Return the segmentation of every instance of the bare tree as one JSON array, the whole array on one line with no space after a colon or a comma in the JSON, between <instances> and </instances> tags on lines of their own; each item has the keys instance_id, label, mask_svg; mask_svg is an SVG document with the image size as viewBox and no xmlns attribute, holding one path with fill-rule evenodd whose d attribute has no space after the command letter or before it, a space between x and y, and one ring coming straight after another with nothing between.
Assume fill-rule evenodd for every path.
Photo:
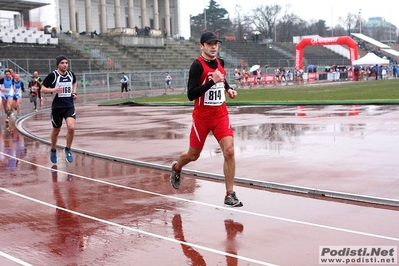
<instances>
[{"instance_id":1,"label":"bare tree","mask_svg":"<svg viewBox=\"0 0 399 266\"><path fill-rule=\"evenodd\" d=\"M241 5L236 5L235 10L237 17L232 21L234 22L235 36L237 40L242 40L243 38L244 33L247 33L252 31L251 26L252 22L251 21L248 17L247 15L242 14L242 9Z\"/></svg>"},{"instance_id":2,"label":"bare tree","mask_svg":"<svg viewBox=\"0 0 399 266\"><path fill-rule=\"evenodd\" d=\"M327 36L328 28L326 25L326 21L324 20L319 20L315 23L316 33L317 35L325 37Z\"/></svg>"},{"instance_id":3,"label":"bare tree","mask_svg":"<svg viewBox=\"0 0 399 266\"><path fill-rule=\"evenodd\" d=\"M288 9L286 9L285 13L281 19L280 18L279 22L276 27L278 29L276 38L276 41L283 42L292 42L294 36L298 35L298 33L302 32L302 26L307 23L306 22L298 17L298 16L292 13L288 13Z\"/></svg>"},{"instance_id":4,"label":"bare tree","mask_svg":"<svg viewBox=\"0 0 399 266\"><path fill-rule=\"evenodd\" d=\"M355 29L358 23L358 16L357 14L347 13L346 17L339 17L338 20L347 31L347 35L349 35L350 36L353 30L354 29Z\"/></svg>"},{"instance_id":5,"label":"bare tree","mask_svg":"<svg viewBox=\"0 0 399 266\"><path fill-rule=\"evenodd\" d=\"M252 10L252 14L251 16L253 25L255 26L256 30L260 31L266 38L273 39L274 35L273 29L275 29L276 24L278 15L279 15L282 9L281 5L275 4L271 4L273 5L262 5Z\"/></svg>"},{"instance_id":6,"label":"bare tree","mask_svg":"<svg viewBox=\"0 0 399 266\"><path fill-rule=\"evenodd\" d=\"M338 25L335 26L333 30L334 36L345 36L346 32L345 28L342 26L338 24Z\"/></svg>"},{"instance_id":7,"label":"bare tree","mask_svg":"<svg viewBox=\"0 0 399 266\"><path fill-rule=\"evenodd\" d=\"M243 35L243 27L241 19L242 7L243 6L239 5L236 4L235 8L235 12L237 16L236 19L233 20L233 26L236 30L234 31L237 32L236 39L241 39L241 38Z\"/></svg>"}]
</instances>

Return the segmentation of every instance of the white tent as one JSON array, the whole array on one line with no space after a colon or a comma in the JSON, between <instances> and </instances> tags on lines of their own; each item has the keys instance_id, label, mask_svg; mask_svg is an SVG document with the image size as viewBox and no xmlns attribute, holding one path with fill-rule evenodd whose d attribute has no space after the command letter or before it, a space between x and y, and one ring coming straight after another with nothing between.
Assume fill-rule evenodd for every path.
<instances>
[{"instance_id":1,"label":"white tent","mask_svg":"<svg viewBox=\"0 0 399 266\"><path fill-rule=\"evenodd\" d=\"M384 59L380 57L379 57L373 53L369 52L371 53L369 53L363 57L353 61L352 62L353 65L367 65L384 64L389 64L389 60L388 59Z\"/></svg>"}]
</instances>

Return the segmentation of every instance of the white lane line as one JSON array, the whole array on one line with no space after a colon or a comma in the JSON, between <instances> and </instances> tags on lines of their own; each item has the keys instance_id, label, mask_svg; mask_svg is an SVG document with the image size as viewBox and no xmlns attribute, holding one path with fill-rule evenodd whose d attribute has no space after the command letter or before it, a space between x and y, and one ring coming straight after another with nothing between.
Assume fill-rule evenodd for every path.
<instances>
[{"instance_id":1,"label":"white lane line","mask_svg":"<svg viewBox=\"0 0 399 266\"><path fill-rule=\"evenodd\" d=\"M51 204L40 200L35 199L7 189L0 187L0 190L31 201L47 206L67 212L89 219L113 226L119 227L124 229L138 233L148 235L160 239L180 244L207 251L221 255L226 256L232 257L237 259L262 265L273 266L277 265L265 262L242 256L229 253L222 251L191 243L182 241L156 234L145 231L135 228L123 225L106 220L95 217L78 212L74 211Z\"/></svg>"},{"instance_id":2,"label":"white lane line","mask_svg":"<svg viewBox=\"0 0 399 266\"><path fill-rule=\"evenodd\" d=\"M207 206L214 208L222 209L230 211L235 212L277 220L292 223L332 230L337 231L359 235L389 240L399 242L399 238L392 237L376 234L347 229L331 226L320 224L313 223L302 221L286 218L264 214L247 211L238 208L234 208L216 205L197 201L186 199L168 195L160 194L158 193L140 189L117 184L101 180L83 176L67 172L60 170L51 169L50 167L44 166L11 156L7 154L0 152L2 154L9 157L15 158L25 163L30 164L35 166L53 171L57 171L60 173L69 174L79 178L96 182L116 187L135 191L166 198L175 200L180 201L184 201L190 203Z\"/></svg>"},{"instance_id":3,"label":"white lane line","mask_svg":"<svg viewBox=\"0 0 399 266\"><path fill-rule=\"evenodd\" d=\"M30 264L19 259L5 253L0 251L0 256L2 256L8 259L20 264L21 265L28 266L32 266L32 264Z\"/></svg>"}]
</instances>

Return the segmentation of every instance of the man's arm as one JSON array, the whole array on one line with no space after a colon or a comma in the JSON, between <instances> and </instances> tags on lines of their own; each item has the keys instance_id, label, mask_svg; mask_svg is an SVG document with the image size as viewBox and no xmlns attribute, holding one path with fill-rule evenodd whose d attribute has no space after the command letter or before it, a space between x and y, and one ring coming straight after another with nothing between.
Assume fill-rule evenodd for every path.
<instances>
[{"instance_id":1,"label":"man's arm","mask_svg":"<svg viewBox=\"0 0 399 266\"><path fill-rule=\"evenodd\" d=\"M43 84L41 87L41 93L62 93L62 87L50 88L47 87Z\"/></svg>"},{"instance_id":2,"label":"man's arm","mask_svg":"<svg viewBox=\"0 0 399 266\"><path fill-rule=\"evenodd\" d=\"M227 93L230 89L234 90L228 83L226 79L225 81L225 85L226 91Z\"/></svg>"},{"instance_id":3,"label":"man's arm","mask_svg":"<svg viewBox=\"0 0 399 266\"><path fill-rule=\"evenodd\" d=\"M71 73L73 78L72 82L72 86L73 88L72 93L75 93L76 95L77 89L77 80L75 75L72 71Z\"/></svg>"},{"instance_id":4,"label":"man's arm","mask_svg":"<svg viewBox=\"0 0 399 266\"><path fill-rule=\"evenodd\" d=\"M203 72L203 68L201 64L198 60L195 60L190 68L188 86L188 99L191 101L202 96L203 94L218 82L224 82L226 90L227 91L231 88L225 79L225 77L216 69L213 74L211 79L206 82L202 85L198 86L200 83L201 77ZM215 65L210 67L215 68L217 67L217 61L212 61ZM222 67L224 66L224 61L220 60Z\"/></svg>"},{"instance_id":5,"label":"man's arm","mask_svg":"<svg viewBox=\"0 0 399 266\"><path fill-rule=\"evenodd\" d=\"M41 89L40 87L41 93L62 93L62 87L50 88L50 87L52 83L55 78L55 74L54 73L50 73L44 80L41 85ZM38 83L40 84L39 81Z\"/></svg>"},{"instance_id":6,"label":"man's arm","mask_svg":"<svg viewBox=\"0 0 399 266\"><path fill-rule=\"evenodd\" d=\"M200 97L216 83L212 80L211 80L207 82L203 85L198 86L200 83L200 81L203 70L202 66L196 59L191 66L190 69L189 73L188 86L188 90L187 95L189 100L192 101Z\"/></svg>"}]
</instances>

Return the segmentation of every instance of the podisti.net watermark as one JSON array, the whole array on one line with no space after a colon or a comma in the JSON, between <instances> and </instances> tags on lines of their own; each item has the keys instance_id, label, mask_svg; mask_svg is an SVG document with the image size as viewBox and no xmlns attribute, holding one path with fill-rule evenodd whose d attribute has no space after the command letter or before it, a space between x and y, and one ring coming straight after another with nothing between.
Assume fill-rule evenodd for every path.
<instances>
[{"instance_id":1,"label":"podisti.net watermark","mask_svg":"<svg viewBox=\"0 0 399 266\"><path fill-rule=\"evenodd\" d=\"M385 264L397 265L398 262L397 257L397 246L319 246L319 264L341 264L345 265L356 264L365 264L374 265Z\"/></svg>"}]
</instances>

